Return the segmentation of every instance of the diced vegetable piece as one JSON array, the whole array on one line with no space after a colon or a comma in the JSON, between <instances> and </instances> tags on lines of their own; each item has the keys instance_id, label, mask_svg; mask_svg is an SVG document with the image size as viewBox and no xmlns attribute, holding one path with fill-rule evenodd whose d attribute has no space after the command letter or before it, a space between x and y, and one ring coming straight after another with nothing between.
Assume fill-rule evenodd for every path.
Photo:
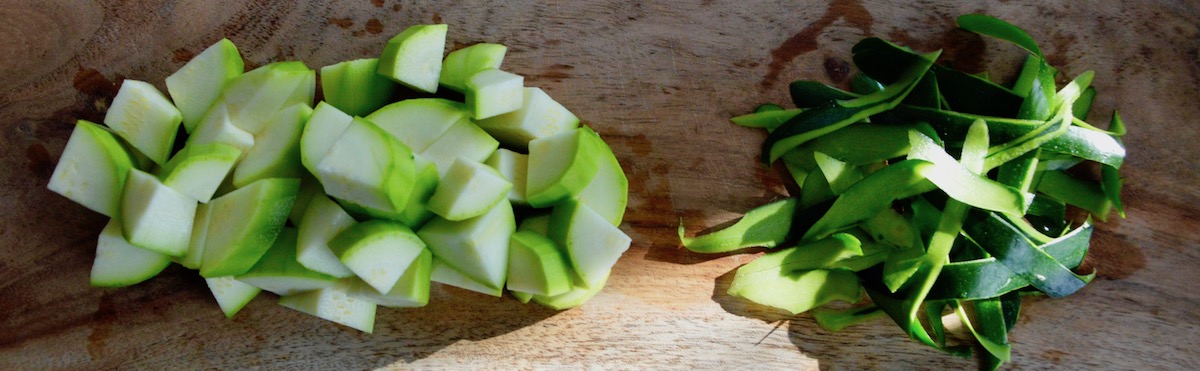
<instances>
[{"instance_id":1,"label":"diced vegetable piece","mask_svg":"<svg viewBox=\"0 0 1200 371\"><path fill-rule=\"evenodd\" d=\"M504 291L501 287L493 287L490 285L482 283L468 276L461 271L434 257L432 261L431 281L491 296L500 297Z\"/></svg>"},{"instance_id":2,"label":"diced vegetable piece","mask_svg":"<svg viewBox=\"0 0 1200 371\"><path fill-rule=\"evenodd\" d=\"M282 229L299 191L299 179L272 178L260 180L210 201L211 214L201 266L201 276L208 278L238 275L244 273L254 266L272 245Z\"/></svg>"},{"instance_id":3,"label":"diced vegetable piece","mask_svg":"<svg viewBox=\"0 0 1200 371\"><path fill-rule=\"evenodd\" d=\"M304 127L300 141L300 151L301 163L312 175L317 173L316 168L320 161L324 158L336 141L350 125L353 118L335 107L325 102L320 102L313 110L307 122Z\"/></svg>"},{"instance_id":4,"label":"diced vegetable piece","mask_svg":"<svg viewBox=\"0 0 1200 371\"><path fill-rule=\"evenodd\" d=\"M433 264L432 255L428 249L423 249L416 259L410 264L389 292L381 294L368 284L360 280L355 286L353 294L365 300L373 302L380 306L391 307L423 307L428 303L431 283L431 275Z\"/></svg>"},{"instance_id":5,"label":"diced vegetable piece","mask_svg":"<svg viewBox=\"0 0 1200 371\"><path fill-rule=\"evenodd\" d=\"M595 283L588 287L577 286L565 293L553 296L532 295L532 301L555 310L563 310L580 306L589 300L601 291L607 282L610 275L606 274Z\"/></svg>"},{"instance_id":6,"label":"diced vegetable piece","mask_svg":"<svg viewBox=\"0 0 1200 371\"><path fill-rule=\"evenodd\" d=\"M301 174L300 190L298 192L296 200L291 211L289 212L288 221L297 227L301 222L303 217L311 201L318 196L326 196L324 192L323 187L315 177L311 174Z\"/></svg>"},{"instance_id":7,"label":"diced vegetable piece","mask_svg":"<svg viewBox=\"0 0 1200 371\"><path fill-rule=\"evenodd\" d=\"M445 48L445 43L448 26L443 23L433 25L417 25L411 26L389 40L378 62L378 73L406 86L421 91L431 93L436 92L442 66L442 58Z\"/></svg>"},{"instance_id":8,"label":"diced vegetable piece","mask_svg":"<svg viewBox=\"0 0 1200 371\"><path fill-rule=\"evenodd\" d=\"M572 200L568 200L554 207L550 217L549 232L548 236L566 250L574 270L580 279L582 286L590 288L601 282L615 264L620 256L630 247L631 239L621 231L585 204Z\"/></svg>"},{"instance_id":9,"label":"diced vegetable piece","mask_svg":"<svg viewBox=\"0 0 1200 371\"><path fill-rule=\"evenodd\" d=\"M244 72L244 63L236 46L229 39L222 39L195 56L182 67L165 79L168 92L181 113L183 125L188 133L192 133L208 111L219 98L226 85Z\"/></svg>"},{"instance_id":10,"label":"diced vegetable piece","mask_svg":"<svg viewBox=\"0 0 1200 371\"><path fill-rule=\"evenodd\" d=\"M428 203L428 209L442 218L452 221L459 221L479 216L490 210L507 195L512 186L498 171L480 163L460 158L455 160L439 183Z\"/></svg>"},{"instance_id":11,"label":"diced vegetable piece","mask_svg":"<svg viewBox=\"0 0 1200 371\"><path fill-rule=\"evenodd\" d=\"M470 119L463 117L420 154L425 158L435 163L439 173L443 178L456 158L461 158L477 162L483 162L499 147L499 143L493 138L473 123Z\"/></svg>"},{"instance_id":12,"label":"diced vegetable piece","mask_svg":"<svg viewBox=\"0 0 1200 371\"><path fill-rule=\"evenodd\" d=\"M450 221L437 216L426 223L418 232L436 258L481 284L499 291L503 286L507 272L508 240L515 231L515 222L511 204L506 200L502 200L484 215L461 221Z\"/></svg>"},{"instance_id":13,"label":"diced vegetable piece","mask_svg":"<svg viewBox=\"0 0 1200 371\"><path fill-rule=\"evenodd\" d=\"M588 132L580 129L573 129L549 137L537 139L530 142L529 167L527 182L527 197L530 204L535 207L546 207L575 196L591 183L597 172L599 159L588 154L594 153L590 148L594 145L593 141L587 138Z\"/></svg>"},{"instance_id":14,"label":"diced vegetable piece","mask_svg":"<svg viewBox=\"0 0 1200 371\"><path fill-rule=\"evenodd\" d=\"M187 252L196 212L197 200L164 185L154 176L136 169L131 169L121 199L120 219L126 239L133 245L174 257L182 256Z\"/></svg>"},{"instance_id":15,"label":"diced vegetable piece","mask_svg":"<svg viewBox=\"0 0 1200 371\"><path fill-rule=\"evenodd\" d=\"M231 318L258 295L262 291L261 289L237 280L231 276L222 276L224 277L206 278L206 283L221 309L227 318Z\"/></svg>"},{"instance_id":16,"label":"diced vegetable piece","mask_svg":"<svg viewBox=\"0 0 1200 371\"><path fill-rule=\"evenodd\" d=\"M523 91L524 77L497 69L488 69L476 73L466 80L465 103L470 108L473 119L480 120L515 111L521 108L524 96Z\"/></svg>"},{"instance_id":17,"label":"diced vegetable piece","mask_svg":"<svg viewBox=\"0 0 1200 371\"><path fill-rule=\"evenodd\" d=\"M221 183L225 179L243 153L235 147L219 143L198 144L187 145L161 168L159 177L163 184L203 203L209 202L216 192Z\"/></svg>"},{"instance_id":18,"label":"diced vegetable piece","mask_svg":"<svg viewBox=\"0 0 1200 371\"><path fill-rule=\"evenodd\" d=\"M227 106L223 103L217 102L187 139L187 146L195 146L213 143L225 144L237 148L244 156L254 146L255 136L248 132L234 125L230 118Z\"/></svg>"},{"instance_id":19,"label":"diced vegetable piece","mask_svg":"<svg viewBox=\"0 0 1200 371\"><path fill-rule=\"evenodd\" d=\"M408 147L368 121L356 118L335 143L317 166L317 176L328 195L371 208L394 212L403 208L407 203L415 174L415 166L412 154Z\"/></svg>"},{"instance_id":20,"label":"diced vegetable piece","mask_svg":"<svg viewBox=\"0 0 1200 371\"><path fill-rule=\"evenodd\" d=\"M120 198L130 169L134 168L134 158L115 135L101 126L84 120L79 120L76 124L51 177L47 188L89 209L109 217L118 216Z\"/></svg>"},{"instance_id":21,"label":"diced vegetable piece","mask_svg":"<svg viewBox=\"0 0 1200 371\"><path fill-rule=\"evenodd\" d=\"M160 165L166 162L170 154L182 117L180 111L159 91L151 84L135 80L125 80L105 116L104 123L116 133L155 163Z\"/></svg>"},{"instance_id":22,"label":"diced vegetable piece","mask_svg":"<svg viewBox=\"0 0 1200 371\"><path fill-rule=\"evenodd\" d=\"M590 155L597 158L597 171L592 181L576 195L580 201L590 207L614 225L619 225L624 216L628 197L628 181L617 158L608 146L591 128L584 127L580 129L591 135L585 137L589 139L594 143L588 148L592 151Z\"/></svg>"},{"instance_id":23,"label":"diced vegetable piece","mask_svg":"<svg viewBox=\"0 0 1200 371\"><path fill-rule=\"evenodd\" d=\"M251 134L258 134L278 111L301 102L312 107L315 93L316 73L300 61L287 61L268 64L247 72L230 82L223 92L220 102L227 106L230 119L233 125Z\"/></svg>"},{"instance_id":24,"label":"diced vegetable piece","mask_svg":"<svg viewBox=\"0 0 1200 371\"><path fill-rule=\"evenodd\" d=\"M356 224L344 230L331 240L328 245L331 251L338 257L341 262L361 279L379 292L385 293L390 291L405 271L425 248L425 243L409 228L399 223L380 220L372 220Z\"/></svg>"},{"instance_id":25,"label":"diced vegetable piece","mask_svg":"<svg viewBox=\"0 0 1200 371\"><path fill-rule=\"evenodd\" d=\"M572 289L572 280L567 258L559 247L551 239L532 231L520 231L513 234L510 239L508 263L508 277L506 285L509 290L538 295L552 296L562 294Z\"/></svg>"},{"instance_id":26,"label":"diced vegetable piece","mask_svg":"<svg viewBox=\"0 0 1200 371\"><path fill-rule=\"evenodd\" d=\"M248 272L235 276L238 280L278 295L285 296L332 286L338 278L307 269L297 261L297 230L290 228L284 228L269 249Z\"/></svg>"},{"instance_id":27,"label":"diced vegetable piece","mask_svg":"<svg viewBox=\"0 0 1200 371\"><path fill-rule=\"evenodd\" d=\"M404 100L390 104L370 114L366 118L410 147L414 152L419 153L424 151L453 126L462 120L467 113L465 106L461 103L439 98L421 98Z\"/></svg>"},{"instance_id":28,"label":"diced vegetable piece","mask_svg":"<svg viewBox=\"0 0 1200 371\"><path fill-rule=\"evenodd\" d=\"M322 90L325 102L352 116L364 116L381 107L391 101L391 97L396 85L386 77L377 73L379 59L375 58L370 58L342 62L321 68L320 72Z\"/></svg>"},{"instance_id":29,"label":"diced vegetable piece","mask_svg":"<svg viewBox=\"0 0 1200 371\"><path fill-rule=\"evenodd\" d=\"M272 178L299 178L303 170L300 161L300 141L303 128L313 111L306 103L300 103L285 108L274 115L256 137L254 146L247 152L245 157L237 167L233 175L233 184L237 187L243 187L259 179Z\"/></svg>"},{"instance_id":30,"label":"diced vegetable piece","mask_svg":"<svg viewBox=\"0 0 1200 371\"><path fill-rule=\"evenodd\" d=\"M341 278L350 277L353 273L338 258L332 251L328 244L336 236L357 222L337 204L324 195L319 193L311 199L298 227L297 261L305 267L314 271Z\"/></svg>"},{"instance_id":31,"label":"diced vegetable piece","mask_svg":"<svg viewBox=\"0 0 1200 371\"><path fill-rule=\"evenodd\" d=\"M111 219L101 232L97 244L96 257L91 269L90 280L92 286L103 287L117 287L130 286L144 281L155 276L167 267L171 261L169 256L158 252L141 248L131 244L123 237L121 222L117 219Z\"/></svg>"},{"instance_id":32,"label":"diced vegetable piece","mask_svg":"<svg viewBox=\"0 0 1200 371\"><path fill-rule=\"evenodd\" d=\"M207 232L211 217L211 209L209 204L199 204L196 209L192 230L187 251L184 255L174 260L179 264L189 269L198 270L201 264L207 236Z\"/></svg>"},{"instance_id":33,"label":"diced vegetable piece","mask_svg":"<svg viewBox=\"0 0 1200 371\"><path fill-rule=\"evenodd\" d=\"M313 291L282 297L278 300L280 305L292 309L368 333L373 331L375 319L376 305L369 301L361 299L352 294L354 283L354 279L342 279L333 286Z\"/></svg>"},{"instance_id":34,"label":"diced vegetable piece","mask_svg":"<svg viewBox=\"0 0 1200 371\"><path fill-rule=\"evenodd\" d=\"M528 166L528 155L515 152L504 148L500 148L493 153L484 163L498 171L507 181L511 183L511 187L506 196L511 203L518 204L527 204L525 195Z\"/></svg>"},{"instance_id":35,"label":"diced vegetable piece","mask_svg":"<svg viewBox=\"0 0 1200 371\"><path fill-rule=\"evenodd\" d=\"M466 92L466 80L477 72L489 69L499 69L507 50L506 46L498 44L484 43L479 43L448 53L443 60L439 80L440 85L455 91Z\"/></svg>"},{"instance_id":36,"label":"diced vegetable piece","mask_svg":"<svg viewBox=\"0 0 1200 371\"><path fill-rule=\"evenodd\" d=\"M522 93L522 105L515 111L477 121L478 125L505 145L518 150L525 150L532 140L547 137L579 127L580 120L572 113L538 87L525 87Z\"/></svg>"}]
</instances>

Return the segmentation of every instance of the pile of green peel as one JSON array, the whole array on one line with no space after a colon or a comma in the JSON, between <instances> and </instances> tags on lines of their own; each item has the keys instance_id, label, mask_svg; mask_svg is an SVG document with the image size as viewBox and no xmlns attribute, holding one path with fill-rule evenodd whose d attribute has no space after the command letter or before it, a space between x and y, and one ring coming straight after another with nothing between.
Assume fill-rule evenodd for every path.
<instances>
[{"instance_id":1,"label":"pile of green peel","mask_svg":"<svg viewBox=\"0 0 1200 371\"><path fill-rule=\"evenodd\" d=\"M730 227L702 236L686 237L681 224L679 232L684 247L700 253L723 253L756 246L776 249L739 268L727 293L794 313L810 311L820 326L835 331L886 314L912 338L936 349L967 357L973 352L970 344L948 344L942 316L956 316L982 349L982 366L993 370L1011 358L1007 334L1016 324L1023 295L1067 296L1084 287L1095 275L1075 273L1089 248L1092 218L1105 220L1113 208L1123 217L1118 170L1124 160L1123 123L1115 111L1107 131L1085 122L1096 90L1089 86L1094 73L1084 72L1062 87L1055 86L1056 70L1047 63L1036 43L1024 30L987 15L964 15L957 19L960 28L1013 43L1030 52L1015 82L1008 86L936 64L940 51L922 54L877 38L864 39L852 48L854 63L860 71L847 92L815 81L793 81L790 90L796 110L765 103L753 113L731 119L738 125L765 129L770 133L763 146L762 162L772 164L780 159L801 190L800 194L756 208ZM822 307L834 301L862 302L864 290L870 302L846 310ZM1077 174L1094 175L1098 163L1099 182Z\"/></svg>"}]
</instances>

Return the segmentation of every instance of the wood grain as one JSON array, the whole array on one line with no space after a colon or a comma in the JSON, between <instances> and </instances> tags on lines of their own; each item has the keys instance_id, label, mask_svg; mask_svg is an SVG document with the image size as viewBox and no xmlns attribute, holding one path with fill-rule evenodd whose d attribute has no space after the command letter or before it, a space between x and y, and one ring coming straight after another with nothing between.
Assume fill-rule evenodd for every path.
<instances>
[{"instance_id":1,"label":"wood grain","mask_svg":"<svg viewBox=\"0 0 1200 371\"><path fill-rule=\"evenodd\" d=\"M883 36L923 51L943 48L951 66L1011 77L1022 54L1015 48L953 30L955 15L983 11L1027 27L1065 76L1096 70L1096 120L1118 108L1129 126L1125 197L1129 217L1099 225L1087 263L1098 270L1098 279L1075 296L1056 300L1028 299L1014 333L1013 369L1200 369L1200 293L1200 188L1200 165L1196 165L1200 110L1200 9L1190 1L1001 2L985 4L928 0L902 5L884 1L782 2L728 1L629 3L618 1L558 2L398 2L394 0L278 2L7 0L0 5L0 118L0 369L83 368L375 368L581 368L958 369L975 367L975 360L950 357L911 342L890 321L878 321L833 334L819 329L809 315L790 316L724 295L734 269L753 255L703 256L682 252L673 234L681 215L688 229L708 229L787 192L777 173L756 163L763 133L730 125L726 118L749 111L760 102L787 102L786 82L801 78L844 83L850 46L865 35ZM363 334L277 306L267 294L259 297L232 320L224 319L198 275L175 266L147 283L124 289L94 289L87 285L95 239L105 219L46 190L46 182L76 119L100 120L121 79L136 78L164 88L163 79L210 43L227 36L239 46L249 67L296 58L314 67L375 55L388 37L413 23L450 23L450 49L485 40L510 46L504 68L524 75L583 118L610 142L631 180L629 212L622 228L634 238L633 248L619 261L605 291L581 308L559 312L439 286L428 308L380 311L374 335Z\"/></svg>"}]
</instances>

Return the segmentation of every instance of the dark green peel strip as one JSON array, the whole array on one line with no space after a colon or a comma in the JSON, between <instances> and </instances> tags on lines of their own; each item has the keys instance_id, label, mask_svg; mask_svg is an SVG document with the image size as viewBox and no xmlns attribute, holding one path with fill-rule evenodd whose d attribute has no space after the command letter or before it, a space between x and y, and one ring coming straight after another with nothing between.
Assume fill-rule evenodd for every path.
<instances>
[{"instance_id":1,"label":"dark green peel strip","mask_svg":"<svg viewBox=\"0 0 1200 371\"><path fill-rule=\"evenodd\" d=\"M800 80L789 84L789 89L794 105L800 109L816 107L824 105L834 101L847 100L858 98L860 94L855 94L815 81Z\"/></svg>"},{"instance_id":2,"label":"dark green peel strip","mask_svg":"<svg viewBox=\"0 0 1200 371\"><path fill-rule=\"evenodd\" d=\"M942 300L946 299L973 300L996 297L1029 286L1029 280L1017 275L994 257L974 260L949 263L944 268L929 295L929 299ZM1078 267L1086 254L1093 227L1085 224L1062 237L1055 239L1039 248L1066 267ZM978 243L1002 244L1008 241L995 241L991 240ZM985 238L981 236L971 236L975 238Z\"/></svg>"},{"instance_id":3,"label":"dark green peel strip","mask_svg":"<svg viewBox=\"0 0 1200 371\"><path fill-rule=\"evenodd\" d=\"M1035 40L1026 32L1022 29L1012 24L997 18L988 15L980 14L968 14L957 17L957 23L960 28L983 35L989 36L1010 42L1025 49L1034 55L1042 58L1042 53Z\"/></svg>"},{"instance_id":4,"label":"dark green peel strip","mask_svg":"<svg viewBox=\"0 0 1200 371\"><path fill-rule=\"evenodd\" d=\"M995 213L989 213L973 217L970 223L967 223L964 232L1009 269L1029 282L1034 287L1052 297L1062 297L1075 292L1091 280L1092 276L1080 276L1072 272L1052 256L1030 244L1019 232L1016 228Z\"/></svg>"}]
</instances>

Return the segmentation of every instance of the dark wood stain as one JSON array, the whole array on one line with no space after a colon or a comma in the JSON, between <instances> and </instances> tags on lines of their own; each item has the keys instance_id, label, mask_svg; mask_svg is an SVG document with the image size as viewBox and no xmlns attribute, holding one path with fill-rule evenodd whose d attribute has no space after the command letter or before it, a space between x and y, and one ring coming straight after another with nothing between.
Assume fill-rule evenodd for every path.
<instances>
[{"instance_id":1,"label":"dark wood stain","mask_svg":"<svg viewBox=\"0 0 1200 371\"><path fill-rule=\"evenodd\" d=\"M398 3L393 5L392 10L394 12L398 12L402 10L403 8L402 4L401 4Z\"/></svg>"},{"instance_id":2,"label":"dark wood stain","mask_svg":"<svg viewBox=\"0 0 1200 371\"><path fill-rule=\"evenodd\" d=\"M378 8L382 8L385 4L384 5L385 1L383 0L371 0L372 5Z\"/></svg>"},{"instance_id":3,"label":"dark wood stain","mask_svg":"<svg viewBox=\"0 0 1200 371\"><path fill-rule=\"evenodd\" d=\"M177 63L185 63L189 61L195 57L194 53L184 48L180 48L173 51L172 62Z\"/></svg>"},{"instance_id":4,"label":"dark wood stain","mask_svg":"<svg viewBox=\"0 0 1200 371\"><path fill-rule=\"evenodd\" d=\"M381 21L377 19L371 18L373 19L368 20L366 24L364 29L367 33L374 34L379 34L383 32L384 27Z\"/></svg>"},{"instance_id":5,"label":"dark wood stain","mask_svg":"<svg viewBox=\"0 0 1200 371\"><path fill-rule=\"evenodd\" d=\"M772 58L768 72L761 82L762 88L769 88L778 82L779 75L789 62L801 55L815 50L819 47L817 38L824 30L839 18L843 18L849 23L865 32L869 31L874 22L873 18L864 6L857 0L835 0L820 18L791 37L771 52Z\"/></svg>"},{"instance_id":6,"label":"dark wood stain","mask_svg":"<svg viewBox=\"0 0 1200 371\"><path fill-rule=\"evenodd\" d=\"M103 97L114 97L119 90L119 83L105 78L103 74L97 70L92 68L80 68L73 79L73 87L78 91L90 96Z\"/></svg>"},{"instance_id":7,"label":"dark wood stain","mask_svg":"<svg viewBox=\"0 0 1200 371\"><path fill-rule=\"evenodd\" d=\"M97 309L92 316L92 330L87 339L87 349L89 356L93 359L102 358L105 354L105 350L108 340L111 335L111 325L116 319L117 315L115 306L110 296L106 294L100 297Z\"/></svg>"},{"instance_id":8,"label":"dark wood stain","mask_svg":"<svg viewBox=\"0 0 1200 371\"><path fill-rule=\"evenodd\" d=\"M836 84L840 84L846 80L851 70L850 63L844 59L837 57L827 57L823 64L826 74L830 81Z\"/></svg>"},{"instance_id":9,"label":"dark wood stain","mask_svg":"<svg viewBox=\"0 0 1200 371\"><path fill-rule=\"evenodd\" d=\"M335 25L343 29L348 29L354 25L354 21L349 18L328 18L328 24Z\"/></svg>"},{"instance_id":10,"label":"dark wood stain","mask_svg":"<svg viewBox=\"0 0 1200 371\"><path fill-rule=\"evenodd\" d=\"M26 156L28 160L28 168L33 175L44 180L48 180L51 176L56 165L56 161L51 155L45 145L41 143L35 143L26 148Z\"/></svg>"},{"instance_id":11,"label":"dark wood stain","mask_svg":"<svg viewBox=\"0 0 1200 371\"><path fill-rule=\"evenodd\" d=\"M440 13L435 12L432 16L432 22L436 24L441 24L443 23L443 19Z\"/></svg>"}]
</instances>

